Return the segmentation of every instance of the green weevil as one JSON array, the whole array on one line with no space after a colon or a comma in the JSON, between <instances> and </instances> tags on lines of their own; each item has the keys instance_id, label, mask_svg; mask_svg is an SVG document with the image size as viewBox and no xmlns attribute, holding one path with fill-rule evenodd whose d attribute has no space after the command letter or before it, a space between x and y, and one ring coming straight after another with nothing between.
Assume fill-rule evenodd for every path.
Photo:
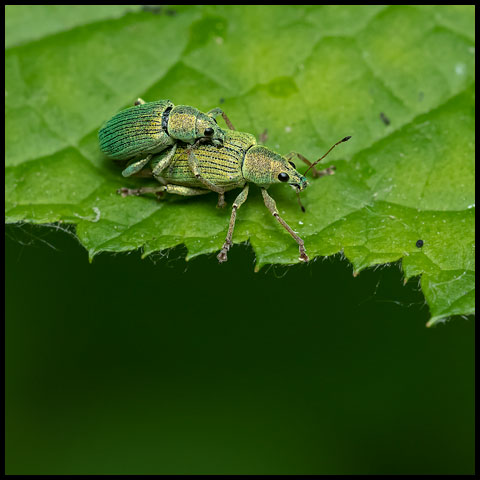
<instances>
[{"instance_id":1,"label":"green weevil","mask_svg":"<svg viewBox=\"0 0 480 480\"><path fill-rule=\"evenodd\" d=\"M129 164L121 174L126 177L136 174L149 162L154 154L167 150L170 157L174 156L178 142L189 144L192 150L202 143L208 142L218 147L223 145L225 133L216 123L215 117L221 114L229 127L234 128L224 112L219 108L212 109L206 114L193 107L185 105L174 105L170 100L163 100L147 102L139 98L132 107L121 111L106 122L99 132L100 148L107 156L115 160L129 160Z\"/></svg>"},{"instance_id":2,"label":"green weevil","mask_svg":"<svg viewBox=\"0 0 480 480\"><path fill-rule=\"evenodd\" d=\"M269 186L276 183L288 183L298 193L308 186L307 178L298 172L295 165L291 160L295 155L310 166L307 171L311 169L337 145L352 137L345 137L330 148L324 156L312 163L295 151L283 156L258 143L252 134L231 130L226 132L223 148L218 149L208 144L199 145L194 156L188 147L179 145L173 158L164 152L152 157L150 164L153 177L163 185L155 187L144 187L136 189L120 188L117 192L123 196L153 193L160 197L166 192L187 196L192 196L206 194L213 191L219 194L217 207L225 206L224 193L235 188L244 188L234 201L227 235L221 251L217 256L219 262L225 262L231 246L237 211L246 200L249 189L249 183L255 183L260 187L265 205L280 224L284 227L297 243L299 248L299 260L307 262L308 258L303 241L280 216L274 199L266 192ZM334 173L334 166L321 171L313 169L314 176L319 177Z\"/></svg>"}]
</instances>

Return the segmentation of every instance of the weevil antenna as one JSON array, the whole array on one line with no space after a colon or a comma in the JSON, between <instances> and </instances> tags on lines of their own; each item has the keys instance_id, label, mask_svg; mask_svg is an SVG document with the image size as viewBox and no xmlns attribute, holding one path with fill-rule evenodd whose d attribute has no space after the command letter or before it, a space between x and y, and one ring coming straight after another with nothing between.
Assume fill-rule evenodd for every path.
<instances>
[{"instance_id":1,"label":"weevil antenna","mask_svg":"<svg viewBox=\"0 0 480 480\"><path fill-rule=\"evenodd\" d=\"M304 212L306 211L305 208L302 203L300 197L300 193L297 189L296 193L298 202L300 207L303 213Z\"/></svg>"},{"instance_id":2,"label":"weevil antenna","mask_svg":"<svg viewBox=\"0 0 480 480\"><path fill-rule=\"evenodd\" d=\"M341 140L333 145L322 157L311 164L306 171L304 175L312 168L324 158L338 145L341 143L348 141L351 137L352 136L348 136L346 137L345 137Z\"/></svg>"}]
</instances>

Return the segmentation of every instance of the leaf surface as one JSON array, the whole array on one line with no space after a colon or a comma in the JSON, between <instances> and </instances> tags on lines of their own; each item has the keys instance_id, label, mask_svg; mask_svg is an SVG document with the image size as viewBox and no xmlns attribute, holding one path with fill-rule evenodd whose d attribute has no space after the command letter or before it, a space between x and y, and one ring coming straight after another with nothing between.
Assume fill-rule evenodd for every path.
<instances>
[{"instance_id":1,"label":"leaf surface","mask_svg":"<svg viewBox=\"0 0 480 480\"><path fill-rule=\"evenodd\" d=\"M167 97L177 104L191 104L204 111L221 105L238 129L258 135L268 128L267 146L279 152L297 151L314 161L343 136L352 135L351 141L336 148L322 163L337 166L336 175L312 181L302 198L308 212L300 213L293 191L280 184L269 189L283 217L303 238L310 258L342 253L352 262L355 274L368 267L401 260L406 280L418 274L435 323L450 316L474 313L474 6L184 6L146 10L136 6L101 7L8 6L6 12L6 184L6 222L76 223L76 234L92 258L102 251L119 252L142 248L145 255L185 243L189 258L219 250L225 238L230 212L216 210L216 195L193 198L173 198L160 202L148 197L122 198L115 193L119 187L141 185L146 180L121 178L119 169L99 152L97 133L103 122L140 96L149 101ZM298 263L298 247L267 211L257 189L252 188L248 201L239 211L233 242L249 241L256 254L257 266ZM229 192L226 200L231 204L237 192Z\"/></svg>"}]
</instances>

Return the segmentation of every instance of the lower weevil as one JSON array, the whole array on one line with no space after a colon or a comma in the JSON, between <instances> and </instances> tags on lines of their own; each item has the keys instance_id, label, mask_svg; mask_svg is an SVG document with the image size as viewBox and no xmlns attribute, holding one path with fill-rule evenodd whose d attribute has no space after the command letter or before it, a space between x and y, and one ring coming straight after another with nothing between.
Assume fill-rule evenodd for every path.
<instances>
[{"instance_id":1,"label":"lower weevil","mask_svg":"<svg viewBox=\"0 0 480 480\"><path fill-rule=\"evenodd\" d=\"M218 207L225 207L224 192L236 188L243 188L234 201L227 235L221 251L217 256L219 262L226 262L227 253L232 245L232 239L237 211L246 200L250 182L260 186L265 205L280 224L284 227L297 243L299 248L299 260L308 261L303 241L279 214L275 201L267 192L267 188L274 183L287 183L298 193L309 185L305 176L299 173L291 159L295 155L310 166L308 170L313 169L314 176L319 177L334 173L334 166L318 172L313 167L320 161L338 144L346 141L351 137L345 137L330 148L324 156L313 163L294 151L284 157L264 146L257 144L255 137L250 134L231 130L226 132L223 147L218 149L209 144L200 145L195 151L195 156L188 146L179 145L173 158L168 158L169 154L164 152L154 156L150 162L153 176L163 185L156 187L144 187L136 189L122 188L117 191L123 196L153 193L161 197L164 192L187 196L203 195L213 191L219 194Z\"/></svg>"}]
</instances>

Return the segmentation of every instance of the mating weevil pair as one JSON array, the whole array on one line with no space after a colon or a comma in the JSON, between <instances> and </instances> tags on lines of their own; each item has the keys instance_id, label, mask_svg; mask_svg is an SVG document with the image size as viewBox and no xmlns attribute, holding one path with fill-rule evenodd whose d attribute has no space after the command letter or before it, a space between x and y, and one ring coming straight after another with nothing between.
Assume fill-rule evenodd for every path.
<instances>
[{"instance_id":1,"label":"mating weevil pair","mask_svg":"<svg viewBox=\"0 0 480 480\"><path fill-rule=\"evenodd\" d=\"M149 163L152 175L161 185L157 187L144 187L136 189L122 188L117 191L124 196L152 193L160 196L165 192L188 196L202 195L213 191L219 194L218 207L225 207L224 193L235 188L244 188L234 201L227 236L217 259L221 262L227 261L227 253L231 246L237 211L247 198L250 183L256 183L261 189L265 205L277 220L297 242L301 261L308 261L303 241L279 215L274 199L267 193L267 188L274 183L287 183L296 191L299 203L304 212L298 194L308 186L307 178L298 172L291 159L295 156L306 163L316 177L333 174L333 166L319 172L314 168L335 146L350 139L346 137L335 144L319 159L312 163L296 151L283 156L258 143L253 135L236 131L224 112L217 108L205 114L192 107L175 107L167 100L147 103L138 100L136 106L119 113L106 123L99 133L101 149L110 157L117 160L131 160L122 174L128 176L138 173ZM218 127L214 119L219 113L223 116L230 130L224 131Z\"/></svg>"},{"instance_id":2,"label":"mating weevil pair","mask_svg":"<svg viewBox=\"0 0 480 480\"><path fill-rule=\"evenodd\" d=\"M168 100L161 100L148 103L139 98L133 107L123 110L106 122L99 132L100 149L109 157L116 160L130 160L128 167L122 172L123 176L127 177L139 172L152 159L153 155L168 149L169 153L168 159L172 159L175 153L178 142L189 144L191 149L206 141L219 147L223 145L225 133L216 123L215 117L222 114L229 128L233 128L228 118L222 110L218 108L212 110L205 114L193 107L184 105L176 106Z\"/></svg>"}]
</instances>

